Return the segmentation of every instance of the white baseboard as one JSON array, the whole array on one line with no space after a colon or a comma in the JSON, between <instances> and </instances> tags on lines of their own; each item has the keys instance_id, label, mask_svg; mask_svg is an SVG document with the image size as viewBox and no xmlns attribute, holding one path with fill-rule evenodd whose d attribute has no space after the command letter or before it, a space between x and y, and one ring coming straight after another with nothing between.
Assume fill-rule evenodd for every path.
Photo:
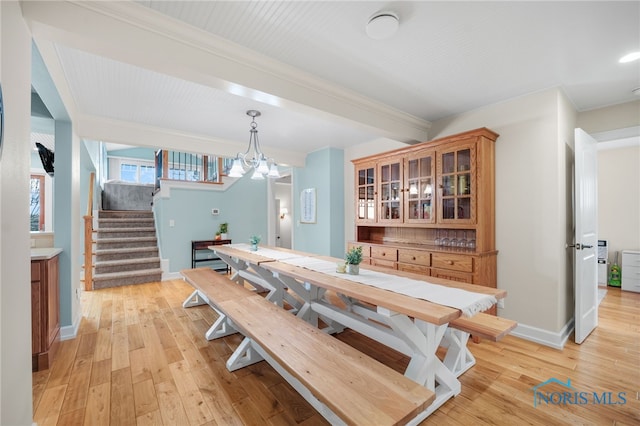
<instances>
[{"instance_id":1,"label":"white baseboard","mask_svg":"<svg viewBox=\"0 0 640 426\"><path fill-rule=\"evenodd\" d=\"M181 280L183 279L183 276L179 273L181 272L165 272L163 271L162 275L162 279L163 281L168 280L172 280L176 279Z\"/></svg>"},{"instance_id":2,"label":"white baseboard","mask_svg":"<svg viewBox=\"0 0 640 426\"><path fill-rule=\"evenodd\" d=\"M78 307L78 314L74 320L72 325L66 326L60 328L60 339L61 341L73 339L77 337L78 330L82 317L80 310Z\"/></svg>"},{"instance_id":3,"label":"white baseboard","mask_svg":"<svg viewBox=\"0 0 640 426\"><path fill-rule=\"evenodd\" d=\"M534 327L523 324L519 324L510 334L517 337L557 349L563 349L574 328L574 320L573 318L558 332L550 332L550 331Z\"/></svg>"}]
</instances>

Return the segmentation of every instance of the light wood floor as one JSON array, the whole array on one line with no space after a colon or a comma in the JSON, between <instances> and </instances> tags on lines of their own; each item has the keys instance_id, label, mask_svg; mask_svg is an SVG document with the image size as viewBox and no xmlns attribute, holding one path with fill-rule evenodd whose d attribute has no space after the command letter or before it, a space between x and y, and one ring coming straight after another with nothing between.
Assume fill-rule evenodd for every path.
<instances>
[{"instance_id":1,"label":"light wood floor","mask_svg":"<svg viewBox=\"0 0 640 426\"><path fill-rule=\"evenodd\" d=\"M77 338L63 342L51 369L33 374L34 421L40 426L49 425L262 425L327 424L265 361L229 374L224 363L241 338L237 335L208 343L203 335L216 316L208 306L183 309L180 304L191 293L191 287L178 280L83 293L83 316ZM582 346L569 342L563 352L509 336L499 343L470 343L478 364L461 376L462 393L446 403L422 424L428 425L607 424L625 425L640 424L640 404L637 393L640 389L640 295L610 289L600 307L600 325ZM533 405L533 387L551 378L570 382L576 392L612 392L611 402L621 402L617 392L625 392L626 404L606 405L589 404ZM407 358L347 330L338 337L399 371L407 365ZM550 392L564 392L552 384Z\"/></svg>"}]
</instances>

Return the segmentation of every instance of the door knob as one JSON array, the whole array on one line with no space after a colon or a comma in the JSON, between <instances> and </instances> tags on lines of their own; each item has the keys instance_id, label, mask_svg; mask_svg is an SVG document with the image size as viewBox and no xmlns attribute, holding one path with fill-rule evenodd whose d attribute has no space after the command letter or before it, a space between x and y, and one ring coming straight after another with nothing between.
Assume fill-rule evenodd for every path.
<instances>
[{"instance_id":1,"label":"door knob","mask_svg":"<svg viewBox=\"0 0 640 426\"><path fill-rule=\"evenodd\" d=\"M594 247L591 245L584 245L580 243L575 243L577 244L568 244L567 243L566 248L572 247L570 248L576 248L576 250L580 250Z\"/></svg>"}]
</instances>

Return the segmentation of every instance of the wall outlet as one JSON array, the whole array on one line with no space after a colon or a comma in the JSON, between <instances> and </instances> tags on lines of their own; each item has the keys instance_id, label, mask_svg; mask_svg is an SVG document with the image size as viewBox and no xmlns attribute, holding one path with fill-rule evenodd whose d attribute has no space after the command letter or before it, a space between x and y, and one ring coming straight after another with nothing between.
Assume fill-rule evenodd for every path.
<instances>
[{"instance_id":1,"label":"wall outlet","mask_svg":"<svg viewBox=\"0 0 640 426\"><path fill-rule=\"evenodd\" d=\"M81 290L80 288L76 288L76 297L78 301L81 299Z\"/></svg>"},{"instance_id":2,"label":"wall outlet","mask_svg":"<svg viewBox=\"0 0 640 426\"><path fill-rule=\"evenodd\" d=\"M35 239L31 239L30 242L30 247L32 248L36 247L36 243Z\"/></svg>"},{"instance_id":3,"label":"wall outlet","mask_svg":"<svg viewBox=\"0 0 640 426\"><path fill-rule=\"evenodd\" d=\"M216 216L220 214L220 209L218 208L214 208L211 210L211 214L213 215L217 215Z\"/></svg>"},{"instance_id":4,"label":"wall outlet","mask_svg":"<svg viewBox=\"0 0 640 426\"><path fill-rule=\"evenodd\" d=\"M175 225L175 220L171 219L170 221L169 219L169 227L174 227Z\"/></svg>"}]
</instances>

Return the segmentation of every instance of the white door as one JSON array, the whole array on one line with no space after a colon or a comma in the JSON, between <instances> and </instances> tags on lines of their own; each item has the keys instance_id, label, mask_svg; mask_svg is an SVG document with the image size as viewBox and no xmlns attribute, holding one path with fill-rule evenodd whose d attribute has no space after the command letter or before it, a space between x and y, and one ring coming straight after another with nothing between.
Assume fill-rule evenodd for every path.
<instances>
[{"instance_id":1,"label":"white door","mask_svg":"<svg viewBox=\"0 0 640 426\"><path fill-rule=\"evenodd\" d=\"M582 343L598 324L597 267L597 141L581 129L575 129L575 145L574 192L575 196L574 211L574 223L575 227L574 244L574 287L575 309L575 343Z\"/></svg>"}]
</instances>

